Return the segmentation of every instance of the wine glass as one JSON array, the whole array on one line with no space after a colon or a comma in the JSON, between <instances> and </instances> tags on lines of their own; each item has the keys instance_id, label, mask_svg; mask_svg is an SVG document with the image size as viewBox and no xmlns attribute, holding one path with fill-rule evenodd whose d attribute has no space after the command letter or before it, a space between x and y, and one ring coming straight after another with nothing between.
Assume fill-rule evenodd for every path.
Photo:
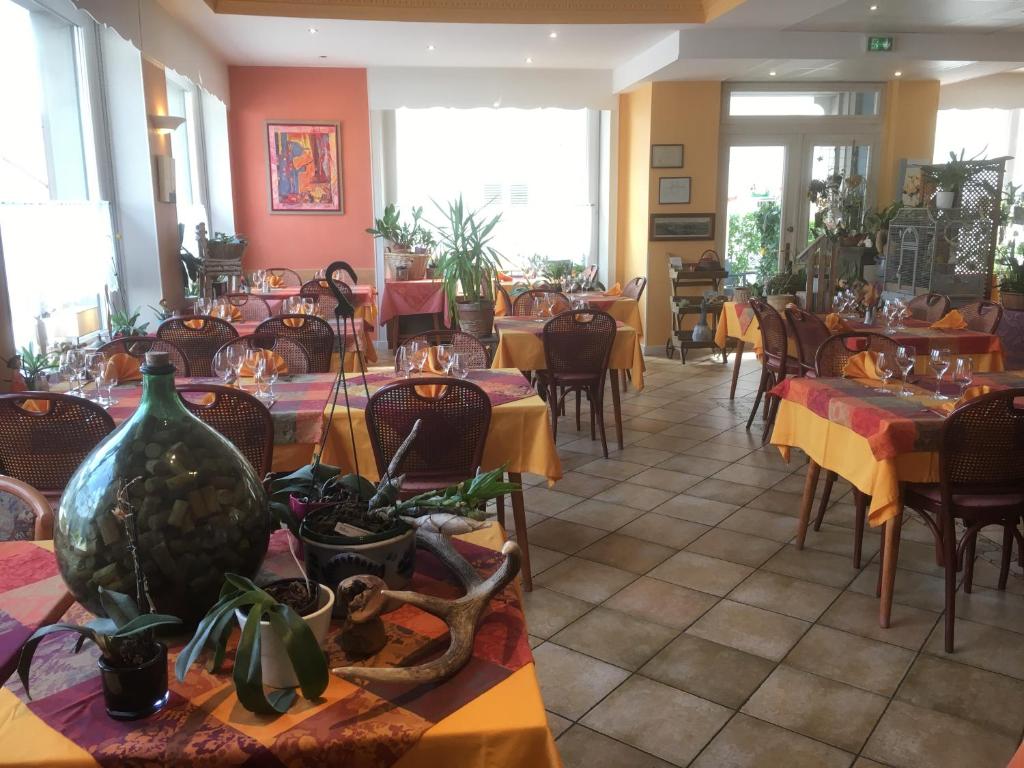
<instances>
[{"instance_id":1,"label":"wine glass","mask_svg":"<svg viewBox=\"0 0 1024 768\"><path fill-rule=\"evenodd\" d=\"M238 381L240 388L241 369L245 361L245 356L241 348L237 344L232 344L222 351L225 356L225 360L232 370L234 375L235 381Z\"/></svg>"},{"instance_id":2,"label":"wine glass","mask_svg":"<svg viewBox=\"0 0 1024 768\"><path fill-rule=\"evenodd\" d=\"M941 380L946 371L950 368L951 362L951 354L949 348L937 348L931 350L930 355L929 364L936 376L936 389L934 398L937 400L945 400L949 398L941 393Z\"/></svg>"},{"instance_id":3,"label":"wine glass","mask_svg":"<svg viewBox=\"0 0 1024 768\"><path fill-rule=\"evenodd\" d=\"M411 354L406 345L399 347L396 353L396 361L398 370L404 373L405 378L410 378L414 365Z\"/></svg>"},{"instance_id":4,"label":"wine glass","mask_svg":"<svg viewBox=\"0 0 1024 768\"><path fill-rule=\"evenodd\" d=\"M236 349L233 345L224 350L218 351L214 356L211 365L211 369L214 375L221 381L224 386L230 386L234 379L234 365L229 359L228 351Z\"/></svg>"},{"instance_id":5,"label":"wine glass","mask_svg":"<svg viewBox=\"0 0 1024 768\"><path fill-rule=\"evenodd\" d=\"M882 381L882 386L876 389L877 392L884 393L888 393L887 385L889 381L896 374L895 363L891 355L884 352L878 352L876 356L876 369Z\"/></svg>"},{"instance_id":6,"label":"wine glass","mask_svg":"<svg viewBox=\"0 0 1024 768\"><path fill-rule=\"evenodd\" d=\"M99 352L89 352L85 355L86 361L86 369L93 379L96 389L95 402L102 404L102 397L99 380L103 370L107 366L107 361L105 355Z\"/></svg>"},{"instance_id":7,"label":"wine glass","mask_svg":"<svg viewBox=\"0 0 1024 768\"><path fill-rule=\"evenodd\" d=\"M966 391L973 381L973 358L966 356L956 357L955 365L953 367L952 380L960 389L959 399L963 399Z\"/></svg>"},{"instance_id":8,"label":"wine glass","mask_svg":"<svg viewBox=\"0 0 1024 768\"><path fill-rule=\"evenodd\" d=\"M264 357L265 363L265 370L263 376L264 380L267 385L266 399L272 403L276 398L274 391L274 384L278 381L280 374L278 363L272 358Z\"/></svg>"},{"instance_id":9,"label":"wine glass","mask_svg":"<svg viewBox=\"0 0 1024 768\"><path fill-rule=\"evenodd\" d=\"M315 305L314 299L307 297L301 299L302 309L300 314L314 315Z\"/></svg>"},{"instance_id":10,"label":"wine glass","mask_svg":"<svg viewBox=\"0 0 1024 768\"><path fill-rule=\"evenodd\" d=\"M249 373L253 380L256 395L259 399L263 397L262 387L263 379L263 374L266 368L266 358L261 348L249 348L245 350L243 366Z\"/></svg>"},{"instance_id":11,"label":"wine glass","mask_svg":"<svg viewBox=\"0 0 1024 768\"><path fill-rule=\"evenodd\" d=\"M466 361L464 355L457 353L453 353L451 358L450 373L460 379L466 379L469 373L469 369Z\"/></svg>"},{"instance_id":12,"label":"wine glass","mask_svg":"<svg viewBox=\"0 0 1024 768\"><path fill-rule=\"evenodd\" d=\"M899 346L896 351L895 362L899 367L902 373L900 387L898 394L901 396L908 396L912 393L906 392L906 386L908 382L908 377L915 367L916 359L913 351L907 347L903 346Z\"/></svg>"},{"instance_id":13,"label":"wine glass","mask_svg":"<svg viewBox=\"0 0 1024 768\"><path fill-rule=\"evenodd\" d=\"M112 390L119 384L116 367L108 362L106 362L95 375L95 379L98 391L103 386L106 390L106 396L97 396L97 403L105 407L109 407L119 402L113 398Z\"/></svg>"},{"instance_id":14,"label":"wine glass","mask_svg":"<svg viewBox=\"0 0 1024 768\"><path fill-rule=\"evenodd\" d=\"M415 341L412 353L412 358L415 369L417 373L423 373L428 364L429 358L429 348L425 344Z\"/></svg>"},{"instance_id":15,"label":"wine glass","mask_svg":"<svg viewBox=\"0 0 1024 768\"><path fill-rule=\"evenodd\" d=\"M72 347L66 351L62 357L62 366L67 372L70 385L69 393L73 394L77 394L84 397L84 384L85 358L81 351Z\"/></svg>"},{"instance_id":16,"label":"wine glass","mask_svg":"<svg viewBox=\"0 0 1024 768\"><path fill-rule=\"evenodd\" d=\"M451 356L455 350L452 344L439 344L436 348L436 353L437 361L441 368L446 373L448 373L451 362Z\"/></svg>"}]
</instances>

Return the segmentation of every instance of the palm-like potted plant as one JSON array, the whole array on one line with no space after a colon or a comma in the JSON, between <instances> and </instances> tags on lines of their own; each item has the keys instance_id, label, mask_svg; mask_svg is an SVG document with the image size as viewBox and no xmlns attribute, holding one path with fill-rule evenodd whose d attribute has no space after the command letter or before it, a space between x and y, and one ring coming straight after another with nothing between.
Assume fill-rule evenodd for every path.
<instances>
[{"instance_id":1,"label":"palm-like potted plant","mask_svg":"<svg viewBox=\"0 0 1024 768\"><path fill-rule=\"evenodd\" d=\"M949 209L955 207L959 201L960 194L965 184L974 176L975 170L971 160L965 159L963 149L958 157L955 152L950 151L950 160L943 164L928 166L924 168L924 176L938 187L934 198L937 209Z\"/></svg>"},{"instance_id":2,"label":"palm-like potted plant","mask_svg":"<svg viewBox=\"0 0 1024 768\"><path fill-rule=\"evenodd\" d=\"M143 336L148 334L148 329L149 323L139 323L141 312L140 308L136 308L130 312L126 309L112 312L109 318L111 334L113 338L118 338L124 336Z\"/></svg>"},{"instance_id":3,"label":"palm-like potted plant","mask_svg":"<svg viewBox=\"0 0 1024 768\"><path fill-rule=\"evenodd\" d=\"M55 367L54 355L47 352L36 352L31 341L27 347L23 347L15 360L28 390L39 390L47 387L47 373Z\"/></svg>"},{"instance_id":4,"label":"palm-like potted plant","mask_svg":"<svg viewBox=\"0 0 1024 768\"><path fill-rule=\"evenodd\" d=\"M438 269L448 301L449 313L453 323L457 322L462 330L479 338L489 336L493 328L494 308L494 283L502 264L501 254L491 245L495 228L502 218L500 213L486 220L478 211L467 211L461 196L457 200L450 202L446 209L437 204L438 209L446 218L444 225L435 227L439 234L440 251Z\"/></svg>"},{"instance_id":5,"label":"palm-like potted plant","mask_svg":"<svg viewBox=\"0 0 1024 768\"><path fill-rule=\"evenodd\" d=\"M1018 261L1015 255L1006 254L1000 261L1000 300L1005 309L1018 310L1024 310L1024 261Z\"/></svg>"}]
</instances>

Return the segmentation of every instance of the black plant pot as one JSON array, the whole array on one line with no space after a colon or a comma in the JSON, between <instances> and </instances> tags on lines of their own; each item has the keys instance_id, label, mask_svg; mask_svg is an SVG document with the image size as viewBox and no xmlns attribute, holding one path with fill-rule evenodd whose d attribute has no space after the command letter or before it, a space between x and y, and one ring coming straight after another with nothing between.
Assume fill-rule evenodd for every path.
<instances>
[{"instance_id":1,"label":"black plant pot","mask_svg":"<svg viewBox=\"0 0 1024 768\"><path fill-rule=\"evenodd\" d=\"M97 664L100 670L102 686L107 714L115 720L134 720L146 717L160 710L169 699L167 649L165 644L157 642L158 650L152 659L139 665L130 667L116 667L108 665L103 658L98 659Z\"/></svg>"}]
</instances>

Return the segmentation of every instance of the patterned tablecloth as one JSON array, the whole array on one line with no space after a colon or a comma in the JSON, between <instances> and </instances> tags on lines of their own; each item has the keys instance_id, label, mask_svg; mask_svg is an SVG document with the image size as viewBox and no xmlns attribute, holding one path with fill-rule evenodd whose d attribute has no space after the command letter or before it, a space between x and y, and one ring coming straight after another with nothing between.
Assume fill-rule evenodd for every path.
<instances>
[{"instance_id":1,"label":"patterned tablecloth","mask_svg":"<svg viewBox=\"0 0 1024 768\"><path fill-rule=\"evenodd\" d=\"M344 328L346 346L345 371L354 371L361 370L355 351L355 345L358 340L358 347L364 358L370 364L377 362L378 358L371 334L372 326L362 319L357 318ZM240 335L247 335L255 333L261 321L240 321L232 324ZM333 360L332 369L337 370L337 360ZM332 328L336 326L332 317L329 321Z\"/></svg>"},{"instance_id":2,"label":"patterned tablecloth","mask_svg":"<svg viewBox=\"0 0 1024 768\"><path fill-rule=\"evenodd\" d=\"M95 664L96 652L92 647L73 655L74 636L57 636L42 643L33 664L32 689L35 699L29 702L16 679L0 690L0 766L125 766L129 765L274 767L342 765L351 768L511 765L542 768L560 765L540 697L517 586L512 583L491 601L479 624L471 662L446 682L429 685L360 685L332 676L323 698L313 703L300 699L287 714L278 717L256 716L239 707L230 679L230 650L226 673L214 676L195 665L182 685L173 676L173 662L183 640L170 643L171 697L167 707L149 718L133 722L117 722L106 717ZM326 645L331 665L409 663L441 653L449 641L443 623L415 608L405 606L385 616L389 643L377 656L356 663L346 658L337 641L338 623L334 623ZM494 525L456 540L456 548L483 574L489 574L501 563L502 532ZM448 597L460 594L455 580L431 554L419 552L411 590ZM295 573L283 531L275 534L259 579L266 580ZM0 563L6 573L18 554L0 543ZM66 599L59 588L41 600L55 610ZM70 620L89 619L87 612L77 604L67 613ZM52 554L46 553L52 570L56 568Z\"/></svg>"},{"instance_id":3,"label":"patterned tablecloth","mask_svg":"<svg viewBox=\"0 0 1024 768\"><path fill-rule=\"evenodd\" d=\"M375 286L368 284L349 285L352 291L357 318L365 320L371 327L376 323L377 315L377 295ZM284 300L299 295L300 287L287 287L289 288L272 289L267 293L255 291L250 295L265 299L273 314L280 314Z\"/></svg>"},{"instance_id":4,"label":"patterned tablecloth","mask_svg":"<svg viewBox=\"0 0 1024 768\"><path fill-rule=\"evenodd\" d=\"M442 314L446 326L448 322L447 298L441 280L411 280L407 281L386 281L381 298L379 320L381 324L386 324L391 320L401 316L423 314Z\"/></svg>"}]
</instances>

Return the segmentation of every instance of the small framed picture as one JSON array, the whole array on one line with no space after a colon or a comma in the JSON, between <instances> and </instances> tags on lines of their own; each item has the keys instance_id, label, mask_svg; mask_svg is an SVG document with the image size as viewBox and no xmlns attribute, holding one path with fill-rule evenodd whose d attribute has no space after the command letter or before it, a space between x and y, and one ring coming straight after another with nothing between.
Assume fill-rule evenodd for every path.
<instances>
[{"instance_id":1,"label":"small framed picture","mask_svg":"<svg viewBox=\"0 0 1024 768\"><path fill-rule=\"evenodd\" d=\"M697 213L695 214L651 214L649 241L694 241L715 240L715 213Z\"/></svg>"},{"instance_id":2,"label":"small framed picture","mask_svg":"<svg viewBox=\"0 0 1024 768\"><path fill-rule=\"evenodd\" d=\"M684 168L684 145L666 144L654 144L651 149L651 168Z\"/></svg>"},{"instance_id":3,"label":"small framed picture","mask_svg":"<svg viewBox=\"0 0 1024 768\"><path fill-rule=\"evenodd\" d=\"M687 204L691 202L691 177L663 177L659 179L659 204L663 205L668 204Z\"/></svg>"}]
</instances>

